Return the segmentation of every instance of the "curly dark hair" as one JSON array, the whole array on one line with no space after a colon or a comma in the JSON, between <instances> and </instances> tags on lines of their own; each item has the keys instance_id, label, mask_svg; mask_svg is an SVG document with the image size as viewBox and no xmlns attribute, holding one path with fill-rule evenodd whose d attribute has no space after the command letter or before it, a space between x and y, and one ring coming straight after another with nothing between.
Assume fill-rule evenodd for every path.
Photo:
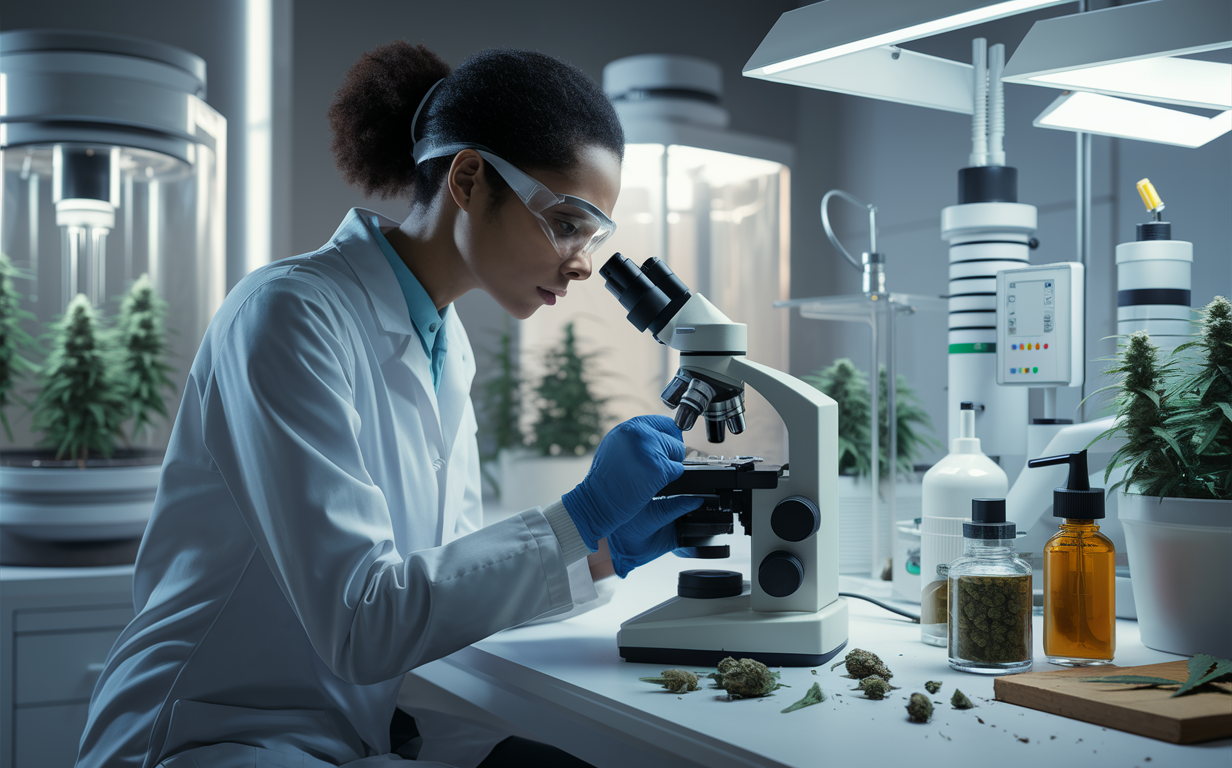
<instances>
[{"instance_id":1,"label":"curly dark hair","mask_svg":"<svg viewBox=\"0 0 1232 768\"><path fill-rule=\"evenodd\" d=\"M440 190L453 157L432 158L417 166L410 155L416 138L435 136L442 140L479 143L519 168L564 171L575 165L580 148L599 145L623 158L624 134L615 111L600 86L579 69L548 55L526 50L490 49L471 56L451 74L447 63L426 47L399 40L364 54L351 68L328 113L333 136L332 150L345 180L368 194L388 198L410 193L412 205L429 204ZM428 89L443 78L419 118L415 137L411 136L412 117ZM485 164L485 177L498 194L508 187L496 172Z\"/></svg>"}]
</instances>

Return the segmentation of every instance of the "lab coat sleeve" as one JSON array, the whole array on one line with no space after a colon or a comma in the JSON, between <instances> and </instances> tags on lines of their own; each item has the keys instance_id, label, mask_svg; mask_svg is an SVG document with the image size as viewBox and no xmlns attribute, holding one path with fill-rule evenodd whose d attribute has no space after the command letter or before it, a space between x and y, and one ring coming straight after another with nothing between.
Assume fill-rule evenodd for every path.
<instances>
[{"instance_id":1,"label":"lab coat sleeve","mask_svg":"<svg viewBox=\"0 0 1232 768\"><path fill-rule=\"evenodd\" d=\"M385 498L366 471L357 436L363 425L354 406L355 371L351 362L359 334L338 301L328 300L326 290L292 274L271 280L248 297L228 325L212 338L213 364L202 406L205 443L265 561L317 653L335 674L354 685L385 681L497 632L571 603L566 568L557 540L542 513L532 510L439 547L417 551L403 559L395 548L390 514ZM418 512L435 516L435 508Z\"/></svg>"},{"instance_id":2,"label":"lab coat sleeve","mask_svg":"<svg viewBox=\"0 0 1232 768\"><path fill-rule=\"evenodd\" d=\"M483 528L482 481L477 436L477 424L472 403L468 397L465 408L464 425L467 425L467 444L468 458L467 465L468 469L462 505L456 524L456 532L459 537Z\"/></svg>"}]
</instances>

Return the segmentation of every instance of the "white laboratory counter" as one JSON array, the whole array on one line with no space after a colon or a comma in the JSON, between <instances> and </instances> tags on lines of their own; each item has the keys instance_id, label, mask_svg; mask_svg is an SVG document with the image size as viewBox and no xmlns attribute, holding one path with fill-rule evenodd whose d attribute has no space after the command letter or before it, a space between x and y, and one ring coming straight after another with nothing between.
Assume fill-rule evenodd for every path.
<instances>
[{"instance_id":1,"label":"white laboratory counter","mask_svg":"<svg viewBox=\"0 0 1232 768\"><path fill-rule=\"evenodd\" d=\"M864 601L850 600L849 646L877 652L894 672L892 683L902 687L882 702L863 699L840 669L781 668L782 682L790 686L767 698L730 701L716 688L678 695L638 680L673 665L626 664L619 656L615 637L621 621L674 594L677 572L702 566L748 571L746 557L704 562L667 556L630 574L609 604L561 622L510 629L410 673L408 687L427 685L446 690L476 706L493 723L558 746L602 768L621 766L723 766L944 765L963 755L1004 768L1047 765L1174 766L1232 766L1232 739L1187 746L1175 745L993 700L993 679L950 670L944 649L919 642L919 627ZM1125 666L1181 659L1141 645L1136 622L1118 621L1116 663ZM940 701L930 724L912 724L906 719L905 700L930 680L941 680L944 687L931 699ZM842 577L840 589L889 600L890 583ZM801 697L817 681L829 697L825 702L786 714L780 711ZM967 711L952 710L948 701L956 686L978 705ZM1040 617L1035 618L1035 670L1058 669L1042 661Z\"/></svg>"}]
</instances>

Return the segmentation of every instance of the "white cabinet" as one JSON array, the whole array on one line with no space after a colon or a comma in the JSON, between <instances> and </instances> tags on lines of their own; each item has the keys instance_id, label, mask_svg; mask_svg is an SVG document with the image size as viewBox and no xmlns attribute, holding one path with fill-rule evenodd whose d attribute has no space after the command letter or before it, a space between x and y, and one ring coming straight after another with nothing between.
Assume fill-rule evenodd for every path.
<instances>
[{"instance_id":1,"label":"white cabinet","mask_svg":"<svg viewBox=\"0 0 1232 768\"><path fill-rule=\"evenodd\" d=\"M132 565L95 568L30 568L0 567L0 768L72 768L93 689L111 647L134 614L132 604Z\"/></svg>"}]
</instances>

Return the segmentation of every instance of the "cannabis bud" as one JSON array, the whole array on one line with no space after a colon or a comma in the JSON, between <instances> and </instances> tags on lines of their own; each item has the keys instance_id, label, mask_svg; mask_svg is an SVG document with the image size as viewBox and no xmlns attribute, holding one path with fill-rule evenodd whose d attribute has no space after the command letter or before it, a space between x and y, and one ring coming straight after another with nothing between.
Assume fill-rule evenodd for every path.
<instances>
[{"instance_id":1,"label":"cannabis bud","mask_svg":"<svg viewBox=\"0 0 1232 768\"><path fill-rule=\"evenodd\" d=\"M664 670L661 677L647 677L639 678L640 681L662 685L666 689L674 693L681 693L699 690L698 679L697 675L689 671L677 669Z\"/></svg>"},{"instance_id":2,"label":"cannabis bud","mask_svg":"<svg viewBox=\"0 0 1232 768\"><path fill-rule=\"evenodd\" d=\"M933 705L926 695L921 693L913 693L906 707L910 722L925 723L929 721L933 713Z\"/></svg>"},{"instance_id":3,"label":"cannabis bud","mask_svg":"<svg viewBox=\"0 0 1232 768\"><path fill-rule=\"evenodd\" d=\"M853 649L847 655L843 661L835 663L831 668L832 670L841 665L846 664L846 670L851 677L861 679L874 675L880 676L883 680L890 680L894 675L875 654L861 649Z\"/></svg>"},{"instance_id":4,"label":"cannabis bud","mask_svg":"<svg viewBox=\"0 0 1232 768\"><path fill-rule=\"evenodd\" d=\"M775 691L781 685L778 681L779 673L770 671L764 664L749 658L737 660L727 657L719 662L718 673L709 676L733 698L743 698L763 696Z\"/></svg>"},{"instance_id":5,"label":"cannabis bud","mask_svg":"<svg viewBox=\"0 0 1232 768\"><path fill-rule=\"evenodd\" d=\"M957 689L956 689L951 698L951 703L954 708L959 709L969 709L974 707L974 705L967 696Z\"/></svg>"},{"instance_id":6,"label":"cannabis bud","mask_svg":"<svg viewBox=\"0 0 1232 768\"><path fill-rule=\"evenodd\" d=\"M929 694L936 694L938 690L942 687L942 683L939 681L929 681L925 683L925 687Z\"/></svg>"},{"instance_id":7,"label":"cannabis bud","mask_svg":"<svg viewBox=\"0 0 1232 768\"><path fill-rule=\"evenodd\" d=\"M859 689L863 691L866 697L870 699L879 700L883 699L894 687L881 677L873 675L859 681Z\"/></svg>"}]
</instances>

